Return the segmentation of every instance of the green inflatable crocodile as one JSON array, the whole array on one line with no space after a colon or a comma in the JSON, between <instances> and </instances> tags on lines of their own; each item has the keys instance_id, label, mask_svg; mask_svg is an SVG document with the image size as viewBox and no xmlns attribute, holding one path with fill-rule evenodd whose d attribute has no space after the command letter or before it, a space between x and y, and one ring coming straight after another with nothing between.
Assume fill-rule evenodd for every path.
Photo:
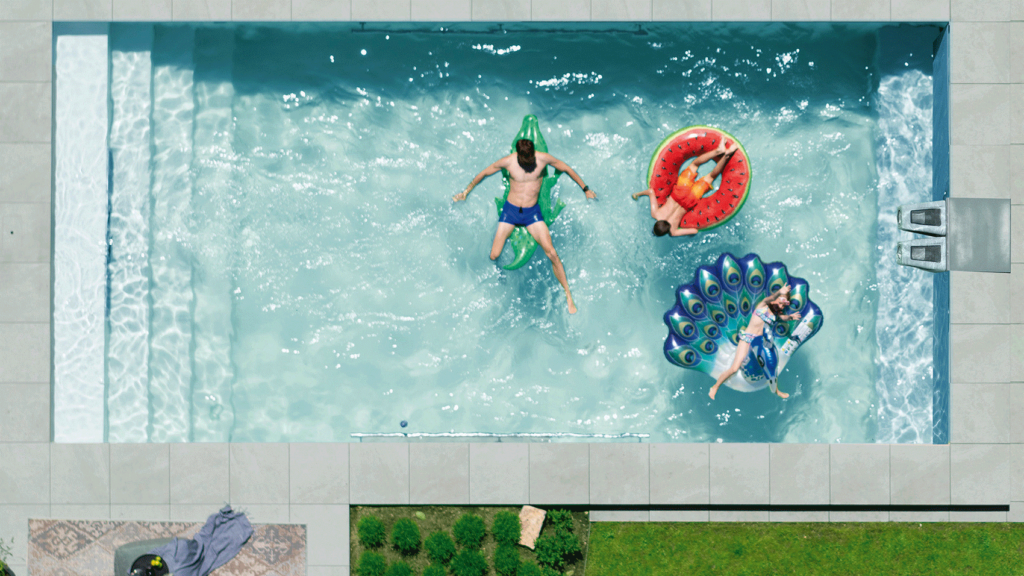
<instances>
[{"instance_id":1,"label":"green inflatable crocodile","mask_svg":"<svg viewBox=\"0 0 1024 576\"><path fill-rule=\"evenodd\" d=\"M553 189L561 172L555 171L553 176L549 175L549 168L545 167L543 171L543 178L538 200L545 223L550 227L565 206L561 200L553 201ZM507 270L514 270L523 266L530 260L538 246L536 242L524 227L516 227L509 239L514 255L514 260L503 268ZM515 146L517 141L521 139L531 140L534 144L535 151L547 153L548 150L540 129L537 117L531 114L524 117L521 128L512 142L511 153L516 154ZM499 218L510 191L510 181L508 172L502 169L505 192L503 198L495 198Z\"/></svg>"}]
</instances>

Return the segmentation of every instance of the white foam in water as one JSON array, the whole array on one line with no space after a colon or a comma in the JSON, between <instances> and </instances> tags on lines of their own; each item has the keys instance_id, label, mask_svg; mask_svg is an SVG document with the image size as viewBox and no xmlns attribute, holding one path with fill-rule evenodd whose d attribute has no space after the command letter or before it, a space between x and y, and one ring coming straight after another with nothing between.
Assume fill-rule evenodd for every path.
<instances>
[{"instance_id":1,"label":"white foam in water","mask_svg":"<svg viewBox=\"0 0 1024 576\"><path fill-rule=\"evenodd\" d=\"M192 188L189 167L191 163L194 101L192 58L194 31L189 27L158 28L154 43L153 99L154 143L151 234L152 302L150 337L150 380L151 442L188 441L192 371L189 358L191 344L192 271L189 258L191 239L185 221L191 209Z\"/></svg>"},{"instance_id":2,"label":"white foam in water","mask_svg":"<svg viewBox=\"0 0 1024 576\"><path fill-rule=\"evenodd\" d=\"M151 164L150 140L152 47L153 31L152 26L138 26L112 35L111 82L112 120L110 130L110 147L113 164L113 182L111 187L109 232L110 246L109 276L110 302L107 355L107 404L110 442L144 442L148 439L149 303L149 240Z\"/></svg>"},{"instance_id":3,"label":"white foam in water","mask_svg":"<svg viewBox=\"0 0 1024 576\"><path fill-rule=\"evenodd\" d=\"M925 271L897 265L895 254L897 241L912 234L900 232L895 218L898 205L932 201L932 78L914 70L901 75L883 77L874 100L878 115L879 145L877 149L878 191L878 308L876 325L878 378L876 387L879 398L877 443L930 443L932 438L933 342L933 276Z\"/></svg>"},{"instance_id":4,"label":"white foam in water","mask_svg":"<svg viewBox=\"0 0 1024 576\"><path fill-rule=\"evenodd\" d=\"M193 432L194 441L222 441L228 439L234 420L230 402L234 373L231 357L233 281L228 264L230 245L223 240L234 234L229 217L202 221L195 229L195 265L203 272L192 277L195 302L193 326L194 347ZM192 167L195 177L193 203L196 217L204 218L212 214L224 215L230 213L228 206L231 197L233 116L232 107L234 92L231 77L234 33L231 29L200 30L197 34L196 99L198 104L195 120L194 145L196 159Z\"/></svg>"},{"instance_id":5,"label":"white foam in water","mask_svg":"<svg viewBox=\"0 0 1024 576\"><path fill-rule=\"evenodd\" d=\"M54 439L58 442L104 442L104 335L107 244L108 172L107 146L108 38L104 35L61 35L56 40L54 270Z\"/></svg>"}]
</instances>

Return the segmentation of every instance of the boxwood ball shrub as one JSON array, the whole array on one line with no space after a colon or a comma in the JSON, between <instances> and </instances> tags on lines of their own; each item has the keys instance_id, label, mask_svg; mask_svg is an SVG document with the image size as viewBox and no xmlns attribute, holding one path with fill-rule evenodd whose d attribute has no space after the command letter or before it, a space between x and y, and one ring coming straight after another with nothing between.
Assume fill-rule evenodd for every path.
<instances>
[{"instance_id":1,"label":"boxwood ball shrub","mask_svg":"<svg viewBox=\"0 0 1024 576\"><path fill-rule=\"evenodd\" d=\"M507 544L499 544L496 550L494 558L494 568L498 575L503 576L516 576L520 563L519 553L513 545Z\"/></svg>"},{"instance_id":2,"label":"boxwood ball shrub","mask_svg":"<svg viewBox=\"0 0 1024 576\"><path fill-rule=\"evenodd\" d=\"M360 557L357 569L358 576L385 576L387 569L387 564L385 558L379 553L372 551L368 551L363 553Z\"/></svg>"},{"instance_id":3,"label":"boxwood ball shrub","mask_svg":"<svg viewBox=\"0 0 1024 576\"><path fill-rule=\"evenodd\" d=\"M386 576L412 576L412 571L409 565L405 562L401 561L397 561L388 567L386 572Z\"/></svg>"},{"instance_id":4,"label":"boxwood ball shrub","mask_svg":"<svg viewBox=\"0 0 1024 576\"><path fill-rule=\"evenodd\" d=\"M364 547L371 548L375 548L381 546L385 540L386 530L382 521L375 516L370 515L363 518L359 521L358 530L359 540Z\"/></svg>"},{"instance_id":5,"label":"boxwood ball shrub","mask_svg":"<svg viewBox=\"0 0 1024 576\"><path fill-rule=\"evenodd\" d=\"M534 562L531 561L521 564L518 569L517 576L542 576L541 568ZM428 576L425 573L424 576Z\"/></svg>"},{"instance_id":6,"label":"boxwood ball shrub","mask_svg":"<svg viewBox=\"0 0 1024 576\"><path fill-rule=\"evenodd\" d=\"M445 531L436 531L426 538L424 543L425 549L429 559L433 563L446 566L455 554L455 546L450 536Z\"/></svg>"},{"instance_id":7,"label":"boxwood ball shrub","mask_svg":"<svg viewBox=\"0 0 1024 576\"><path fill-rule=\"evenodd\" d=\"M444 567L436 564L430 564L423 570L422 576L447 576L447 573Z\"/></svg>"},{"instance_id":8,"label":"boxwood ball shrub","mask_svg":"<svg viewBox=\"0 0 1024 576\"><path fill-rule=\"evenodd\" d=\"M521 524L519 516L514 513L507 511L501 511L496 514L492 528L492 533L496 541L500 544L516 545L519 541L521 536Z\"/></svg>"},{"instance_id":9,"label":"boxwood ball shrub","mask_svg":"<svg viewBox=\"0 0 1024 576\"><path fill-rule=\"evenodd\" d=\"M547 524L555 528L556 531L563 531L572 532L573 528L573 522L571 514L568 510L553 510L548 512L545 519Z\"/></svg>"},{"instance_id":10,"label":"boxwood ball shrub","mask_svg":"<svg viewBox=\"0 0 1024 576\"><path fill-rule=\"evenodd\" d=\"M407 555L416 553L420 545L420 532L418 526L411 520L407 518L402 518L396 522L392 530L391 538L393 546L400 552Z\"/></svg>"},{"instance_id":11,"label":"boxwood ball shrub","mask_svg":"<svg viewBox=\"0 0 1024 576\"><path fill-rule=\"evenodd\" d=\"M487 570L487 564L482 554L478 551L474 549L468 549L462 551L456 555L452 563L452 571L455 576L482 576Z\"/></svg>"},{"instance_id":12,"label":"boxwood ball shrub","mask_svg":"<svg viewBox=\"0 0 1024 576\"><path fill-rule=\"evenodd\" d=\"M454 524L453 531L455 540L461 547L476 549L480 547L485 533L485 526L483 520L478 516L470 513L466 513Z\"/></svg>"}]
</instances>

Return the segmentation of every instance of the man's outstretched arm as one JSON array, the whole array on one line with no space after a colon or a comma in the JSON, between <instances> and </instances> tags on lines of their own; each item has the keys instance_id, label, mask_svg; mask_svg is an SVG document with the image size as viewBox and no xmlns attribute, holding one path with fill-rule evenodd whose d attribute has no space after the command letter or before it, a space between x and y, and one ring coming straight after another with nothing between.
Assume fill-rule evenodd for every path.
<instances>
[{"instance_id":1,"label":"man's outstretched arm","mask_svg":"<svg viewBox=\"0 0 1024 576\"><path fill-rule=\"evenodd\" d=\"M452 197L454 202L465 200L469 193L469 192L485 178L501 170L505 165L507 157L495 162L476 175L464 191Z\"/></svg>"},{"instance_id":2,"label":"man's outstretched arm","mask_svg":"<svg viewBox=\"0 0 1024 576\"><path fill-rule=\"evenodd\" d=\"M568 174L580 187L584 191L587 198L590 199L596 199L596 194L587 186L579 175L567 164L549 154L545 154L548 163L557 170Z\"/></svg>"},{"instance_id":3,"label":"man's outstretched arm","mask_svg":"<svg viewBox=\"0 0 1024 576\"><path fill-rule=\"evenodd\" d=\"M673 224L670 233L671 236L676 237L684 236L693 235L697 234L699 230L695 228L680 228L677 224Z\"/></svg>"}]
</instances>

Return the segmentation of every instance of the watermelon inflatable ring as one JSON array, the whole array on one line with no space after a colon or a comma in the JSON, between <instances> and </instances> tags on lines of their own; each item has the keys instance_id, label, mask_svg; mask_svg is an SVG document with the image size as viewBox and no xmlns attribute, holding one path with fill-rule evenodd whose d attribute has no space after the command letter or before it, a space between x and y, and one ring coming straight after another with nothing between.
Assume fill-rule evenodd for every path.
<instances>
[{"instance_id":1,"label":"watermelon inflatable ring","mask_svg":"<svg viewBox=\"0 0 1024 576\"><path fill-rule=\"evenodd\" d=\"M691 126L673 133L662 141L653 154L648 175L649 186L660 205L664 203L674 187L681 169L688 160L716 148L724 138L728 147L734 141L738 149L723 169L719 185L697 202L695 206L684 215L679 224L679 228L692 228L707 230L724 224L738 212L748 197L751 178L748 156L740 143L728 133L708 126Z\"/></svg>"}]
</instances>

